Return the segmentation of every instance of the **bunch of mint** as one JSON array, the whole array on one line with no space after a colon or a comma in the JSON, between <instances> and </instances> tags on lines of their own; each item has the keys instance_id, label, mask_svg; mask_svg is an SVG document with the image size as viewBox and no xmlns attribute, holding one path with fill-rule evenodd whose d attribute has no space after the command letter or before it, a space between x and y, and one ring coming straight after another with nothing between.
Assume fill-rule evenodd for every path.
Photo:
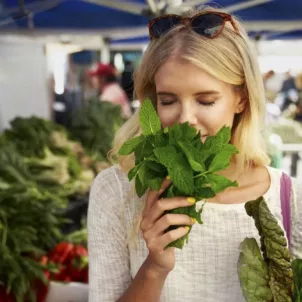
<instances>
[{"instance_id":1,"label":"bunch of mint","mask_svg":"<svg viewBox=\"0 0 302 302\"><path fill-rule=\"evenodd\" d=\"M265 302L269 301L276 302L298 302L302 301L302 259L296 259L291 262L291 258L284 232L270 211L263 197L261 197L256 200L247 202L245 206L246 211L254 220L260 236L261 251L255 238L247 238L240 244L240 256L238 262L238 273L241 284L242 291L247 302Z\"/></svg>"},{"instance_id":2,"label":"bunch of mint","mask_svg":"<svg viewBox=\"0 0 302 302\"><path fill-rule=\"evenodd\" d=\"M229 187L237 186L237 182L231 181L215 173L227 168L233 155L239 152L233 145L229 144L231 136L231 131L229 127L224 127L214 136L208 136L204 144L201 140L200 134L195 128L190 126L188 123L176 124L168 128L162 129L160 120L151 101L147 99L141 107L139 116L142 135L133 138L124 143L119 152L120 155L128 155L134 152L135 158L135 166L129 171L128 175L129 181L135 179L135 184L136 192L139 197L143 196L148 189L159 190L165 177L169 175L172 183L170 187L163 193L161 197L171 197L178 196L193 197L197 200L212 198L218 193ZM195 219L200 224L202 224L201 217L202 207L198 212L196 209L196 204L188 207L175 209L167 212L172 213L185 214ZM173 242L166 247L174 247L182 249L185 242L188 242L188 236L192 228L191 226L189 232L183 237ZM178 226L172 226L165 231L180 227Z\"/></svg>"}]
</instances>

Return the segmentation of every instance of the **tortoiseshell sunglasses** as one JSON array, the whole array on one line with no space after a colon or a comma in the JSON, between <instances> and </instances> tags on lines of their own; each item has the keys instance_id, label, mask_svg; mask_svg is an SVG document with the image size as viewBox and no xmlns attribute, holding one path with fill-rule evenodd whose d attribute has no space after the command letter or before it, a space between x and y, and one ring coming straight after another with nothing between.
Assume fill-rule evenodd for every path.
<instances>
[{"instance_id":1,"label":"tortoiseshell sunglasses","mask_svg":"<svg viewBox=\"0 0 302 302\"><path fill-rule=\"evenodd\" d=\"M174 14L164 15L160 17L150 20L148 24L149 32L150 39L157 38L161 36L166 33L175 26L179 25L180 23L191 26L192 30L201 35L211 39L217 37L221 33L224 28L226 22L230 21L236 33L240 35L239 30L234 21L231 15L226 13L214 12L203 12L196 15L191 18L187 17L182 17Z\"/></svg>"}]
</instances>

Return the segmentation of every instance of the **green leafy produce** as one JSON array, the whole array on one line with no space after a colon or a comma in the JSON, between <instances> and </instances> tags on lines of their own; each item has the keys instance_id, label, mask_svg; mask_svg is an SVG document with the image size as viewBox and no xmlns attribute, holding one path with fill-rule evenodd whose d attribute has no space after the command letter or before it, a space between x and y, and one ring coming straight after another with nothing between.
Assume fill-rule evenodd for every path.
<instances>
[{"instance_id":1,"label":"green leafy produce","mask_svg":"<svg viewBox=\"0 0 302 302\"><path fill-rule=\"evenodd\" d=\"M45 157L45 147L51 148L52 144L50 137L51 132L55 130L63 129L50 121L40 118L36 117L24 118L18 117L10 122L12 128L5 130L4 134L6 141L13 142L18 152L22 155L26 157L37 157L41 158Z\"/></svg>"},{"instance_id":2,"label":"green leafy produce","mask_svg":"<svg viewBox=\"0 0 302 302\"><path fill-rule=\"evenodd\" d=\"M38 280L45 280L44 273L44 267L36 261L50 248L54 246L62 237L60 227L64 221L62 217L62 211L66 206L66 202L49 192L40 190L33 186L29 187L15 185L14 187L4 190L0 190L0 284L4 284L7 290L13 293L17 301L23 302L25 296L33 292L32 283Z\"/></svg>"},{"instance_id":3,"label":"green leafy produce","mask_svg":"<svg viewBox=\"0 0 302 302\"><path fill-rule=\"evenodd\" d=\"M143 104L140 113L140 123L142 132L141 136L133 138L124 143L119 152L120 155L128 155L134 152L135 158L135 166L129 171L128 176L130 181L135 179L135 184L136 192L139 197L143 196L148 189L159 190L163 181L168 174L171 178L172 184L164 193L162 197L184 196L189 197L193 197L199 200L214 197L216 194L229 187L237 186L237 182L233 182L216 173L228 167L232 156L238 152L235 147L229 144L231 136L231 132L228 127L224 127L214 136L208 137L203 144L200 138L200 133L196 133L196 129L187 123L181 124L177 124L162 130L159 118L150 100L146 100ZM198 223L202 224L201 215L202 210L196 211L196 206L193 205L188 207L176 209L167 212L185 214L196 219ZM188 240L189 232L187 235L173 242L167 247L176 247L181 249ZM180 226L172 226L167 231L178 227Z\"/></svg>"},{"instance_id":4,"label":"green leafy produce","mask_svg":"<svg viewBox=\"0 0 302 302\"><path fill-rule=\"evenodd\" d=\"M287 246L287 242L282 229L275 218L270 211L262 196L256 200L247 202L245 206L247 214L253 218L261 239L261 252L254 238L247 238L242 242L240 255L238 263L238 272L242 288L246 301L250 302L257 301L272 301L277 302L292 301L293 287L293 274L291 264L290 254Z\"/></svg>"},{"instance_id":5,"label":"green leafy produce","mask_svg":"<svg viewBox=\"0 0 302 302\"><path fill-rule=\"evenodd\" d=\"M302 300L302 259L295 259L292 263L293 272L294 284L294 297L293 301L297 302L301 302Z\"/></svg>"},{"instance_id":6,"label":"green leafy produce","mask_svg":"<svg viewBox=\"0 0 302 302\"><path fill-rule=\"evenodd\" d=\"M32 176L37 182L47 184L63 184L67 183L70 179L68 168L69 161L67 157L57 156L51 153L49 149L45 149L44 152L45 156L43 159L37 158L30 158L24 159Z\"/></svg>"},{"instance_id":7,"label":"green leafy produce","mask_svg":"<svg viewBox=\"0 0 302 302\"><path fill-rule=\"evenodd\" d=\"M15 149L12 145L9 145L4 147L0 148L0 179L4 184L4 182L9 186L16 184L21 184L25 185L29 183L31 179L31 176L27 166L26 165L22 156L18 153L17 153Z\"/></svg>"},{"instance_id":8,"label":"green leafy produce","mask_svg":"<svg viewBox=\"0 0 302 302\"><path fill-rule=\"evenodd\" d=\"M272 122L268 124L268 128L271 133L275 133L279 135L281 137L284 144L293 144L302 143L302 128L301 123L298 122L293 120L284 118L280 118L277 122Z\"/></svg>"},{"instance_id":9,"label":"green leafy produce","mask_svg":"<svg viewBox=\"0 0 302 302\"><path fill-rule=\"evenodd\" d=\"M266 262L264 261L257 242L254 238L246 238L240 245L239 271L239 275L241 282L242 290L247 301L252 302L273 301L272 291L269 286L269 277L268 266Z\"/></svg>"},{"instance_id":10,"label":"green leafy produce","mask_svg":"<svg viewBox=\"0 0 302 302\"><path fill-rule=\"evenodd\" d=\"M108 153L112 147L113 138L117 130L122 124L124 121L121 115L121 107L108 102L101 102L97 99L91 101L84 107L74 113L71 118L70 127L70 131L73 138L80 141L90 154L97 154L100 159L106 159Z\"/></svg>"}]
</instances>

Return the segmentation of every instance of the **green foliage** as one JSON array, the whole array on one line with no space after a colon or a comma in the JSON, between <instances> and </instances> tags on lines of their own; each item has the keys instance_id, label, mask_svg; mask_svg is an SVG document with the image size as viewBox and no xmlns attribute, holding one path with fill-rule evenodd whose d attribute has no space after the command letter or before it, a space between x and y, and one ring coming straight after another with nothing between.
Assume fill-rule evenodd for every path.
<instances>
[{"instance_id":1,"label":"green foliage","mask_svg":"<svg viewBox=\"0 0 302 302\"><path fill-rule=\"evenodd\" d=\"M291 264L290 254L287 246L287 242L282 229L275 218L270 211L262 196L256 200L247 202L245 206L247 214L253 218L261 239L261 246L262 256L260 250L255 247L255 242L252 246L247 239L240 245L242 246L239 262L239 275L243 291L248 302L255 301L273 301L275 302L292 301L293 279L293 274ZM254 300L251 293L257 294L262 300ZM258 278L253 277L258 272ZM268 269L264 269L264 262Z\"/></svg>"},{"instance_id":2,"label":"green foliage","mask_svg":"<svg viewBox=\"0 0 302 302\"><path fill-rule=\"evenodd\" d=\"M46 281L44 275L45 266L39 263L39 258L63 238L61 228L67 221L64 217L69 198L75 195L86 195L96 174L90 168L91 163L98 163L88 156L80 143L68 140L66 131L50 122L39 118L16 118L12 123L12 128L0 136L0 286L13 294L17 302L30 301L35 301L35 287L40 286L39 280ZM69 237L75 241L79 241L86 236L84 231Z\"/></svg>"},{"instance_id":3,"label":"green foliage","mask_svg":"<svg viewBox=\"0 0 302 302\"><path fill-rule=\"evenodd\" d=\"M301 123L293 120L284 118L280 118L277 122L272 122L268 124L268 129L270 133L274 133L278 134L281 138L284 144L297 144L302 143L302 128Z\"/></svg>"},{"instance_id":4,"label":"green foliage","mask_svg":"<svg viewBox=\"0 0 302 302\"><path fill-rule=\"evenodd\" d=\"M55 130L61 130L61 127L51 122L41 118L36 117L24 118L18 117L11 121L11 128L4 131L4 135L7 140L14 143L17 151L22 155L26 157L36 157L43 158L45 155L45 149L46 147L50 148L52 145L50 137L51 132Z\"/></svg>"},{"instance_id":5,"label":"green foliage","mask_svg":"<svg viewBox=\"0 0 302 302\"><path fill-rule=\"evenodd\" d=\"M241 281L241 285L244 296L247 301L252 302L263 302L272 301L273 297L272 292L269 286L269 272L267 263L263 259L259 248L257 242L254 238L247 238L240 244L240 255L238 265L238 271L239 277Z\"/></svg>"},{"instance_id":6,"label":"green foliage","mask_svg":"<svg viewBox=\"0 0 302 302\"><path fill-rule=\"evenodd\" d=\"M121 110L120 106L117 106L105 101L101 102L97 99L91 101L84 107L75 112L71 117L70 126L71 137L79 141L80 141L90 154L98 154L100 159L106 159L108 151L112 148L112 144L114 136L117 130L122 124L124 121L121 115Z\"/></svg>"},{"instance_id":7,"label":"green foliage","mask_svg":"<svg viewBox=\"0 0 302 302\"><path fill-rule=\"evenodd\" d=\"M45 281L44 272L44 267L36 261L50 248L56 244L61 238L60 226L63 222L62 216L62 211L66 206L66 201L48 192L40 190L33 186L15 186L5 190L0 190L0 282L6 286L7 290L12 292L18 301L24 301L24 297L34 291L32 286L34 281L41 280Z\"/></svg>"},{"instance_id":8,"label":"green foliage","mask_svg":"<svg viewBox=\"0 0 302 302\"><path fill-rule=\"evenodd\" d=\"M297 302L301 302L302 300L302 259L295 259L292 263L293 272L294 284L294 301Z\"/></svg>"},{"instance_id":9,"label":"green foliage","mask_svg":"<svg viewBox=\"0 0 302 302\"><path fill-rule=\"evenodd\" d=\"M202 143L199 133L187 123L181 124L177 124L165 129L161 128L160 120L150 100L146 100L143 104L141 109L139 118L142 131L142 135L129 140L120 148L119 155L126 155L134 153L135 157L135 166L129 172L128 177L130 181L135 179L135 185L137 196L142 197L148 189L159 190L163 181L168 174L171 177L172 185L163 193L162 197L184 196L196 198L198 200L214 197L216 193L220 192L225 189L232 186L237 186L237 183L229 180L215 173L228 167L231 157L238 152L235 147L229 144L231 133L229 127L223 127L214 137L208 137L204 144ZM196 211L195 205L189 207L176 209L168 212L171 213L178 213L188 215L201 223L201 211ZM168 246L182 248L188 240L188 234ZM168 228L168 231L179 226Z\"/></svg>"}]
</instances>

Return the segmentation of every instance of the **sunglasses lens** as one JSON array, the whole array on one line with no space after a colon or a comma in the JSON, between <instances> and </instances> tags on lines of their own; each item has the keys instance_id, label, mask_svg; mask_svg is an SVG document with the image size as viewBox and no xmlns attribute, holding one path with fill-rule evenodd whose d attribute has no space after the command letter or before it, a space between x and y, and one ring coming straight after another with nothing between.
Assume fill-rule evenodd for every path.
<instances>
[{"instance_id":1,"label":"sunglasses lens","mask_svg":"<svg viewBox=\"0 0 302 302\"><path fill-rule=\"evenodd\" d=\"M150 29L152 37L157 38L163 35L164 34L176 25L180 23L181 19L180 17L174 16L166 16L161 18L160 18L153 22Z\"/></svg>"},{"instance_id":2,"label":"sunglasses lens","mask_svg":"<svg viewBox=\"0 0 302 302\"><path fill-rule=\"evenodd\" d=\"M206 14L195 17L192 21L192 27L194 31L203 36L209 37L213 37L217 35L221 30L224 23L224 19L221 15L214 14L208 13L210 14Z\"/></svg>"}]
</instances>

